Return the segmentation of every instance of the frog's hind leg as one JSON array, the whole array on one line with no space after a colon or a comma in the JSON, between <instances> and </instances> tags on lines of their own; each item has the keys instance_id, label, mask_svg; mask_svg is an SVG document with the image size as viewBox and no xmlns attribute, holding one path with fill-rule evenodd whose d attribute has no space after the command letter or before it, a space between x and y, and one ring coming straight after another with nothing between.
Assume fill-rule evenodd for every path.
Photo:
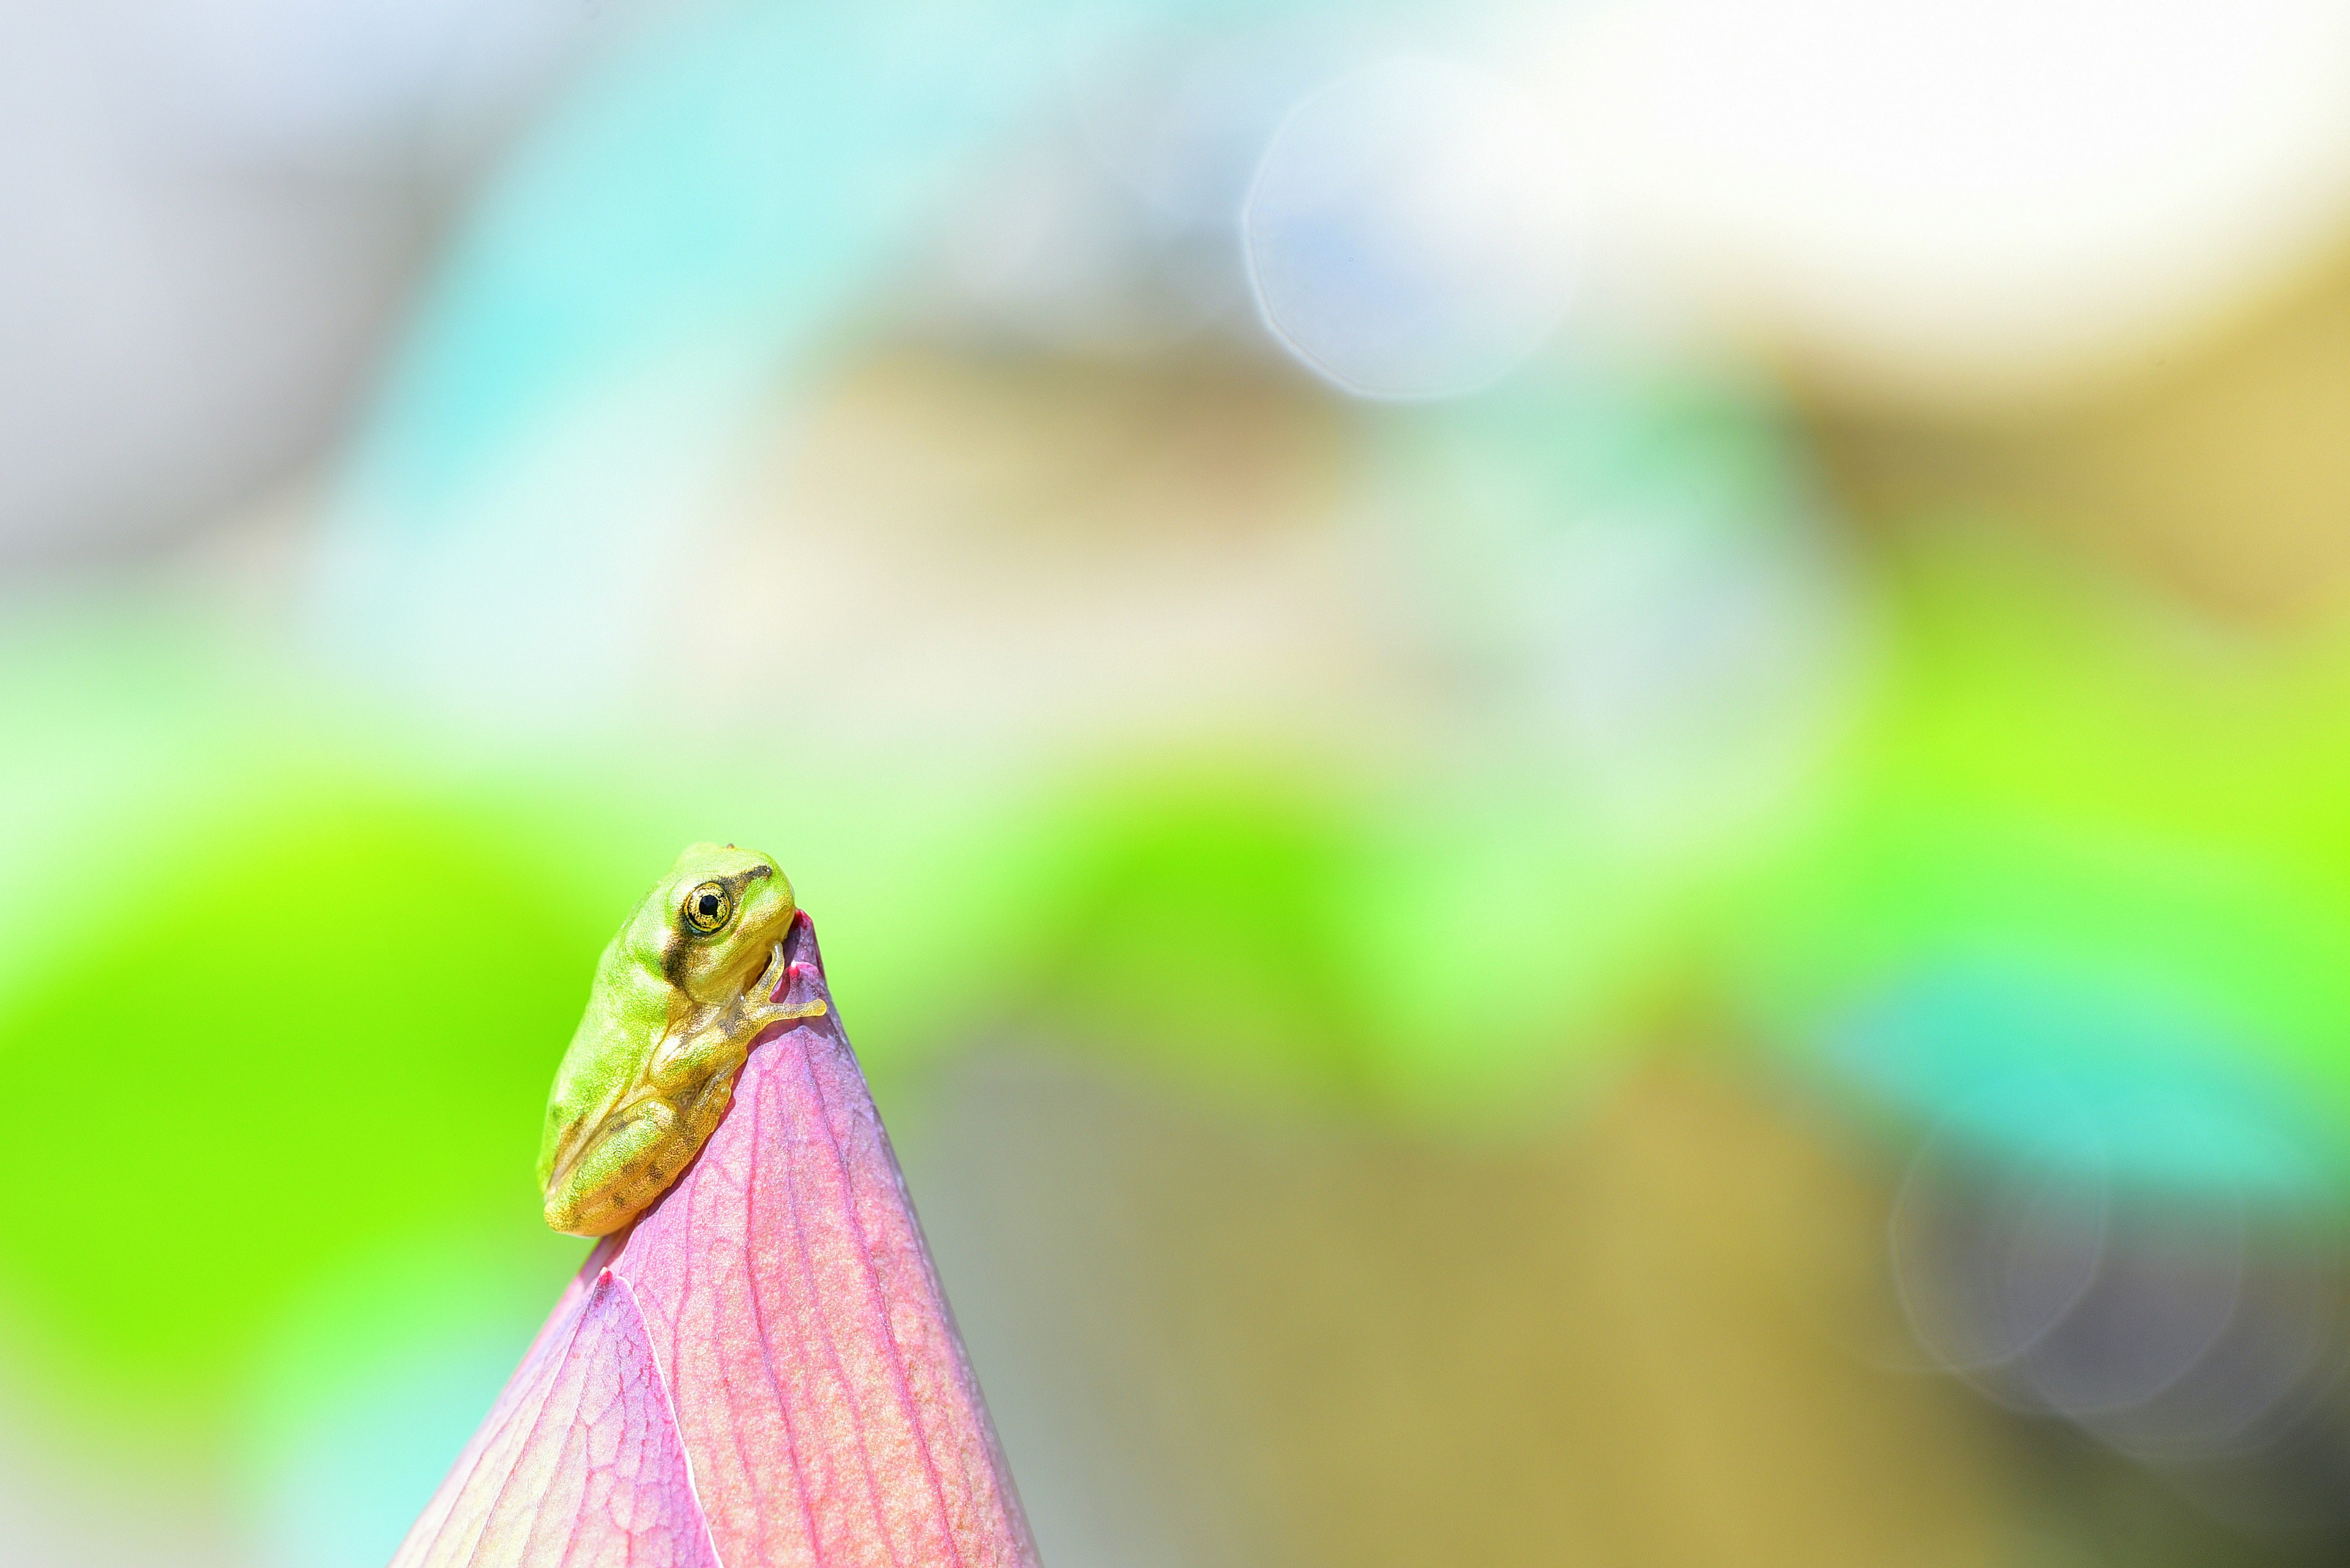
<instances>
[{"instance_id":1,"label":"frog's hind leg","mask_svg":"<svg viewBox=\"0 0 2350 1568\"><path fill-rule=\"evenodd\" d=\"M552 1229L570 1234L601 1236L621 1228L658 1197L699 1147L699 1139L678 1150L678 1116L662 1099L649 1097L614 1111L548 1189L544 1219Z\"/></svg>"},{"instance_id":2,"label":"frog's hind leg","mask_svg":"<svg viewBox=\"0 0 2350 1568\"><path fill-rule=\"evenodd\" d=\"M695 1157L730 1107L736 1072L733 1069L712 1074L698 1091L681 1102L675 1138L680 1151L671 1176L677 1175Z\"/></svg>"}]
</instances>

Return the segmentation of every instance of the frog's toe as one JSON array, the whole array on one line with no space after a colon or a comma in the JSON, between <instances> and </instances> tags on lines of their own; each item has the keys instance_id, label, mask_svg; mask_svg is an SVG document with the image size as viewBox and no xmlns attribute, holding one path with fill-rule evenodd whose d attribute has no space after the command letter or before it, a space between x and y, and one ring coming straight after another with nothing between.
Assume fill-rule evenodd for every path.
<instances>
[{"instance_id":1,"label":"frog's toe","mask_svg":"<svg viewBox=\"0 0 2350 1568\"><path fill-rule=\"evenodd\" d=\"M768 1024L778 1022L812 1019L824 1016L829 1009L823 1000L813 1000L796 1003L770 1003L754 1009L751 1015L756 1024L763 1028Z\"/></svg>"}]
</instances>

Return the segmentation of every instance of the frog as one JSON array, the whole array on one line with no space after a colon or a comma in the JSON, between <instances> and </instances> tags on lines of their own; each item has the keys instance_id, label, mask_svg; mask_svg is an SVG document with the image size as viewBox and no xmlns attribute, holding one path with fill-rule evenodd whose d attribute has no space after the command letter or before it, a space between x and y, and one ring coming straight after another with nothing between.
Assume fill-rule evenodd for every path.
<instances>
[{"instance_id":1,"label":"frog","mask_svg":"<svg viewBox=\"0 0 2350 1568\"><path fill-rule=\"evenodd\" d=\"M792 886L772 857L729 844L691 844L630 915L599 957L583 1016L559 1065L547 1102L537 1166L546 1223L557 1232L601 1238L627 1227L682 1174L731 1106L734 1082L756 1038L773 1023L822 1017L827 1007L821 999L790 1005L773 1000L787 976L784 941L798 911Z\"/></svg>"}]
</instances>

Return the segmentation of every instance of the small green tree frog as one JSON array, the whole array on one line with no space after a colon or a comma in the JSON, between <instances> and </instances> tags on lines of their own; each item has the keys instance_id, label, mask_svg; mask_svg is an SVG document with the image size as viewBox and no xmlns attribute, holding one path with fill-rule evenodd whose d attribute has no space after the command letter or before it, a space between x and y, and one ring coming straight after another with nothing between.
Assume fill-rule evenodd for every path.
<instances>
[{"instance_id":1,"label":"small green tree frog","mask_svg":"<svg viewBox=\"0 0 2350 1568\"><path fill-rule=\"evenodd\" d=\"M728 1108L735 1078L757 1033L775 1022L821 1015L823 1001L788 1007L772 1000L785 976L784 940L796 910L793 889L774 859L731 845L698 844L686 849L601 954L585 1013L558 1069L547 1106L537 1168L546 1223L556 1231L598 1237L620 1229L652 1203L691 1161Z\"/></svg>"}]
</instances>

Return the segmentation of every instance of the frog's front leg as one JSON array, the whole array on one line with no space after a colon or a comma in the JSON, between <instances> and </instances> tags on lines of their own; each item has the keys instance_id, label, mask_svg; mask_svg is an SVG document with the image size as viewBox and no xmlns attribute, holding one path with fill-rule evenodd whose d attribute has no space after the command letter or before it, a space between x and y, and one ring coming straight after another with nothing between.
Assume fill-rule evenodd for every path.
<instances>
[{"instance_id":1,"label":"frog's front leg","mask_svg":"<svg viewBox=\"0 0 2350 1568\"><path fill-rule=\"evenodd\" d=\"M674 1030L659 1044L647 1070L647 1088L670 1103L678 1112L677 1135L688 1150L697 1150L731 1103L732 1083L758 1035L774 1023L824 1015L827 1009L822 1000L792 1005L769 1001L785 974L782 944L777 942L764 974L725 1007L702 1009L685 1026Z\"/></svg>"},{"instance_id":2,"label":"frog's front leg","mask_svg":"<svg viewBox=\"0 0 2350 1568\"><path fill-rule=\"evenodd\" d=\"M687 1167L731 1105L733 1083L759 1033L776 1022L823 1015L826 1003L779 1004L768 1000L781 984L785 968L779 941L761 979L724 1005L702 1008L659 1041L635 1091L611 1112L549 1189L545 1211L550 1226L575 1234L608 1234L650 1203Z\"/></svg>"},{"instance_id":3,"label":"frog's front leg","mask_svg":"<svg viewBox=\"0 0 2350 1568\"><path fill-rule=\"evenodd\" d=\"M828 1009L822 1000L797 1004L785 1004L771 1000L785 980L788 969L782 940L772 943L769 961L760 977L746 988L739 1004L754 1019L753 1033L775 1022L823 1016Z\"/></svg>"},{"instance_id":4,"label":"frog's front leg","mask_svg":"<svg viewBox=\"0 0 2350 1568\"><path fill-rule=\"evenodd\" d=\"M700 1010L684 1026L673 1031L653 1049L653 1059L646 1069L646 1082L671 1099L714 1074L731 1077L750 1054L750 1044L765 1026L796 1018L824 1018L824 1002L770 1002L784 983L783 942L776 942L766 956L766 970L729 1003Z\"/></svg>"},{"instance_id":5,"label":"frog's front leg","mask_svg":"<svg viewBox=\"0 0 2350 1568\"><path fill-rule=\"evenodd\" d=\"M674 1030L659 1044L647 1071L647 1081L654 1090L674 1102L715 1075L729 1078L741 1067L756 1035L774 1023L824 1015L827 1009L823 1001L787 1005L769 1000L781 984L785 970L781 941L772 947L769 962L762 975L725 1006L702 1009L686 1024Z\"/></svg>"}]
</instances>

